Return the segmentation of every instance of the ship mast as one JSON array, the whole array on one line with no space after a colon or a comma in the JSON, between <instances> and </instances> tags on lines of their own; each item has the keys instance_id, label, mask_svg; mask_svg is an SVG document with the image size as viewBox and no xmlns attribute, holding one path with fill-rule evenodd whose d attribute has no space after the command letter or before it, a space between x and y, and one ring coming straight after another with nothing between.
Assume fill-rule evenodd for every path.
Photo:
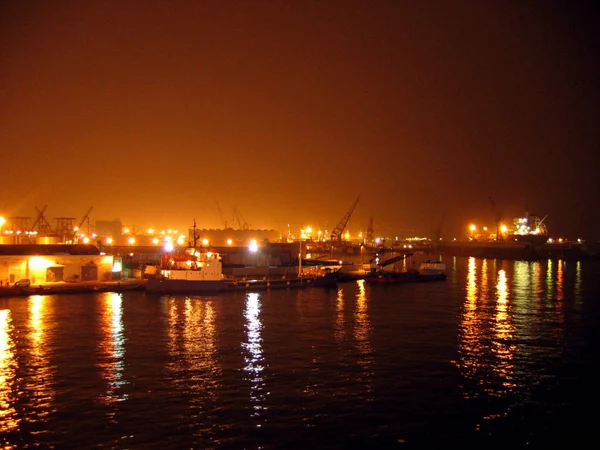
<instances>
[{"instance_id":1,"label":"ship mast","mask_svg":"<svg viewBox=\"0 0 600 450\"><path fill-rule=\"evenodd\" d=\"M194 218L193 225L193 248L196 249L197 245L197 243L196 222Z\"/></svg>"}]
</instances>

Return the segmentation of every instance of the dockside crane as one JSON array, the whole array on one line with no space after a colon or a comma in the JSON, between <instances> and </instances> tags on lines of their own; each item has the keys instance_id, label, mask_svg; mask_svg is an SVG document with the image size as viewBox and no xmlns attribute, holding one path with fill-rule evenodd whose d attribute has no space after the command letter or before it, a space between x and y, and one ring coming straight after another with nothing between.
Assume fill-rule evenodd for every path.
<instances>
[{"instance_id":1,"label":"dockside crane","mask_svg":"<svg viewBox=\"0 0 600 450\"><path fill-rule=\"evenodd\" d=\"M354 203L351 208L340 221L336 227L331 234L331 240L338 240L338 241L342 240L343 231L344 231L349 221L358 202L360 198L360 195Z\"/></svg>"},{"instance_id":2,"label":"dockside crane","mask_svg":"<svg viewBox=\"0 0 600 450\"><path fill-rule=\"evenodd\" d=\"M238 223L239 229L245 230L249 230L250 226L246 221L236 206L234 209L234 217L237 221Z\"/></svg>"},{"instance_id":3,"label":"dockside crane","mask_svg":"<svg viewBox=\"0 0 600 450\"><path fill-rule=\"evenodd\" d=\"M218 202L216 202L217 207L220 215L221 220L224 226L224 229L228 229L230 228L227 221L224 218L223 213Z\"/></svg>"},{"instance_id":4,"label":"dockside crane","mask_svg":"<svg viewBox=\"0 0 600 450\"><path fill-rule=\"evenodd\" d=\"M93 208L94 207L90 207L83 217L81 221L77 227L75 231L80 230L84 223L87 221L88 228L87 232L89 235L89 227L90 229L89 220L89 216Z\"/></svg>"}]
</instances>

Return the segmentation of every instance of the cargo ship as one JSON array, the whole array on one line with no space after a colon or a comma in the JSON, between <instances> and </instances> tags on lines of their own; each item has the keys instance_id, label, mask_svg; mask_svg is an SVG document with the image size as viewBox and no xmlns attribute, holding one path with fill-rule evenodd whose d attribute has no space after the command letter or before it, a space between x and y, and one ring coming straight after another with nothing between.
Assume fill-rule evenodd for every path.
<instances>
[{"instance_id":1,"label":"cargo ship","mask_svg":"<svg viewBox=\"0 0 600 450\"><path fill-rule=\"evenodd\" d=\"M511 228L499 224L497 234L485 235L472 235L463 240L441 241L434 243L432 247L435 252L452 256L469 256L487 258L518 259L530 260L540 258L543 246L547 243L549 238L545 222L546 217L542 218L527 214L523 217L513 218L513 223Z\"/></svg>"}]
</instances>

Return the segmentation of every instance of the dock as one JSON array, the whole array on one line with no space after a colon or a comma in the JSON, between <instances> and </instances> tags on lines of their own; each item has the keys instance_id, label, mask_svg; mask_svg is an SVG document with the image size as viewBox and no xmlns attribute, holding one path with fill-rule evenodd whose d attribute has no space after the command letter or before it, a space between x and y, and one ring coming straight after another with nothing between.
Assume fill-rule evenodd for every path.
<instances>
[{"instance_id":1,"label":"dock","mask_svg":"<svg viewBox=\"0 0 600 450\"><path fill-rule=\"evenodd\" d=\"M70 283L66 282L47 283L26 287L4 286L0 287L0 297L30 296L35 295L53 295L70 294L93 293L109 292L144 291L146 280L132 279L130 280L106 281L82 281Z\"/></svg>"}]
</instances>

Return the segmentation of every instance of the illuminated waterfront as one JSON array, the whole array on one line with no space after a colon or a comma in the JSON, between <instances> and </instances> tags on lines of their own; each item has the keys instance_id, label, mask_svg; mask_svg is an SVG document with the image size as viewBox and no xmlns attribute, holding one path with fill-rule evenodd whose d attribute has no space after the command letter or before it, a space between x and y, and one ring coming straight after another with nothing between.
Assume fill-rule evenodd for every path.
<instances>
[{"instance_id":1,"label":"illuminated waterfront","mask_svg":"<svg viewBox=\"0 0 600 450\"><path fill-rule=\"evenodd\" d=\"M120 448L415 448L475 447L540 448L560 440L574 445L583 442L593 418L584 411L595 405L600 285L598 261L553 261L532 262L466 258L447 259L447 282L369 287L363 281L340 284L339 289L237 293L206 297L151 297L142 292L113 293L0 299L0 433L3 447Z\"/></svg>"}]
</instances>

